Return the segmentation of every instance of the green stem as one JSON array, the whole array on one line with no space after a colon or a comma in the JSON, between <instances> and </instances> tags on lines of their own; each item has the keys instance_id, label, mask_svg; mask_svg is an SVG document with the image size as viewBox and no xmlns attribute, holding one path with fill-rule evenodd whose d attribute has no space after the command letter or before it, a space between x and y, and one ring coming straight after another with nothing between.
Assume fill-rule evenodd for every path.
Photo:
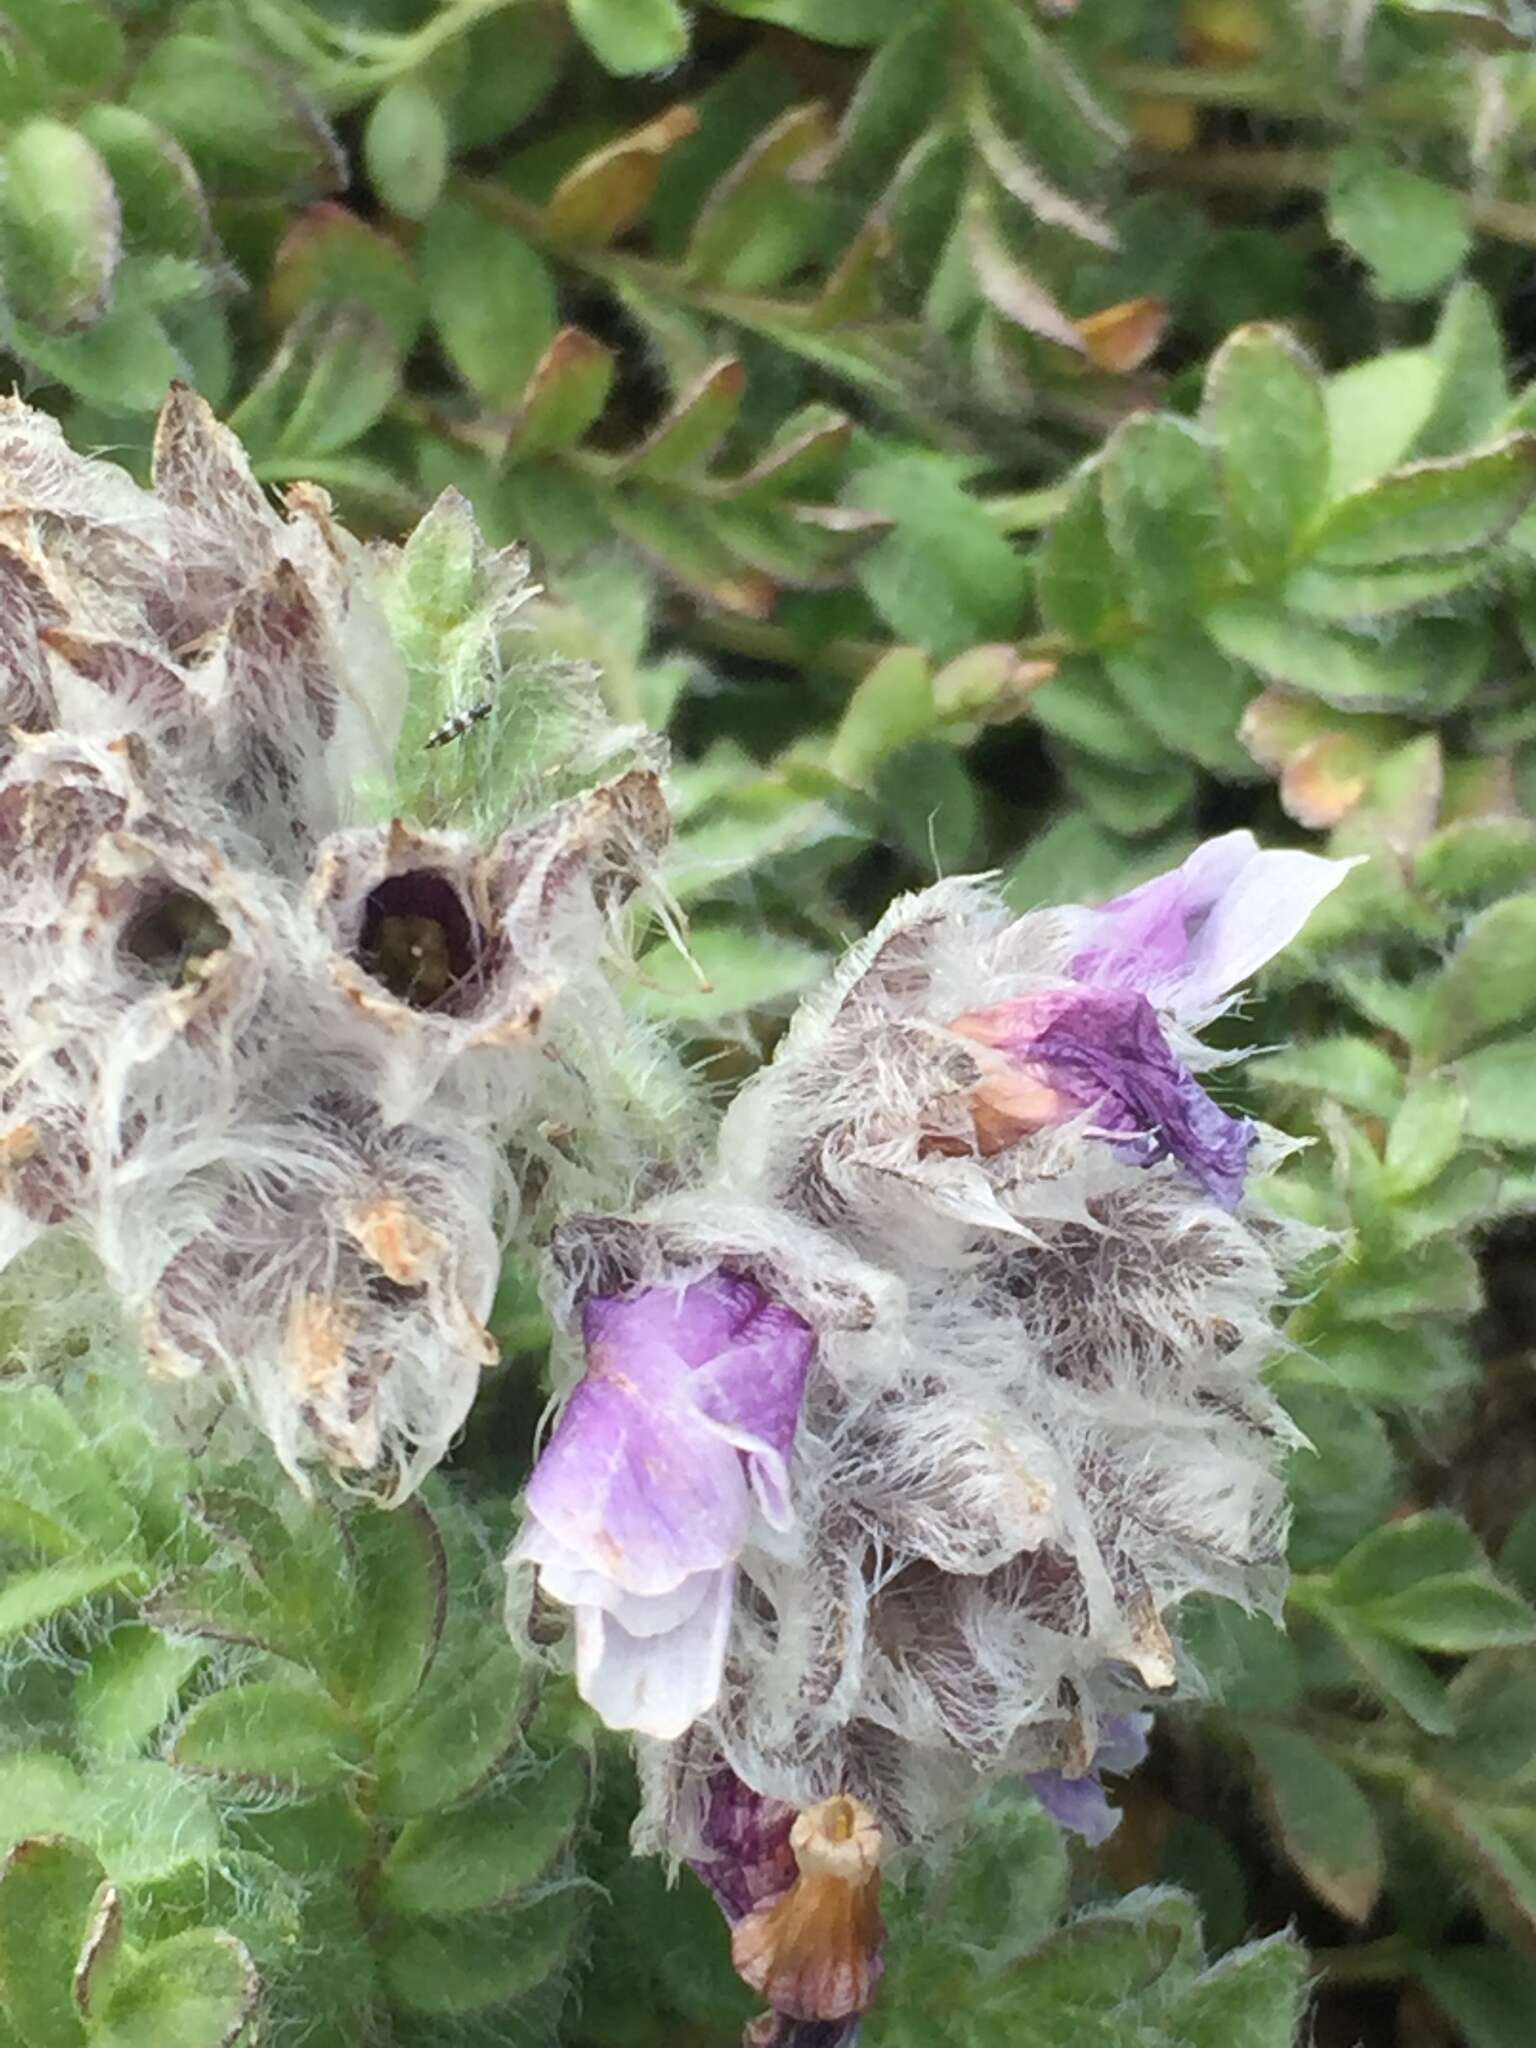
<instances>
[{"instance_id":1,"label":"green stem","mask_svg":"<svg viewBox=\"0 0 1536 2048\"><path fill-rule=\"evenodd\" d=\"M1244 190L1283 196L1299 191L1326 192L1332 179L1332 163L1328 153L1293 149L1221 151L1172 153L1147 160L1155 175L1163 181L1201 189ZM1457 195L1469 224L1482 233L1517 246L1536 248L1536 204L1463 193Z\"/></svg>"},{"instance_id":2,"label":"green stem","mask_svg":"<svg viewBox=\"0 0 1536 2048\"><path fill-rule=\"evenodd\" d=\"M1315 1974L1334 1983L1367 1983L1388 1982L1413 1974L1414 1956L1412 1945L1402 1933L1396 1933L1357 1946L1313 1949L1311 1961Z\"/></svg>"}]
</instances>

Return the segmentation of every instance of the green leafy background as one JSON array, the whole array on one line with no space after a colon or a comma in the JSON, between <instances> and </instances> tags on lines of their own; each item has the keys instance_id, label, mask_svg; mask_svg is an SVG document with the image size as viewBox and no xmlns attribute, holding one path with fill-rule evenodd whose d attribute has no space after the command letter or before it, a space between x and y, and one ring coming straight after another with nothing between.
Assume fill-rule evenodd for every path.
<instances>
[{"instance_id":1,"label":"green leafy background","mask_svg":"<svg viewBox=\"0 0 1536 2048\"><path fill-rule=\"evenodd\" d=\"M1534 17L1526 0L721 0L0 0L0 335L10 379L88 445L139 468L168 381L190 378L241 433L265 482L319 481L358 531L396 535L454 484L497 544L526 540L556 600L539 627L555 653L600 664L612 709L671 733L683 902L707 986L658 944L632 992L727 1083L764 1056L794 999L901 886L994 866L1015 906L1108 894L1232 825L1365 858L1232 1028L1256 1046L1232 1092L1313 1143L1276 1176L1272 1200L1334 1232L1336 1249L1298 1289L1272 1379L1312 1447L1294 1456L1294 1581L1283 1631L1213 1602L1180 1615L1189 1699L1166 1713L1107 1850L1074 1855L1024 1797L993 1796L966 1837L892 1886L893 1963L867 2042L1282 2048L1303 2024L1320 2043L1526 2048L1536 2007L1536 1437L1529 1219L1536 1204L1536 394ZM448 1477L400 1516L309 1509L258 1468L212 1472L150 1436L111 1365L124 1340L6 1311L11 1385L0 1385L0 2036L0 2048L567 2041L581 2048L727 2043L750 2011L704 1893L627 1858L628 1767L558 1687L539 1687L506 1645L495 1562L539 1390L540 1322L524 1277L509 1273L496 1320L506 1357Z\"/></svg>"}]
</instances>

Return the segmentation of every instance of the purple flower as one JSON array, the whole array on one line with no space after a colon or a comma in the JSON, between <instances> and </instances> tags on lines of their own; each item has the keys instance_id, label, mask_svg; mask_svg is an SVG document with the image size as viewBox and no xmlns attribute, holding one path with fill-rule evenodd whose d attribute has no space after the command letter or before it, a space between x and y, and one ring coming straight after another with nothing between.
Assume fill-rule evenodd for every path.
<instances>
[{"instance_id":1,"label":"purple flower","mask_svg":"<svg viewBox=\"0 0 1536 2048\"><path fill-rule=\"evenodd\" d=\"M1143 1761L1147 1751L1150 1714L1109 1717L1102 1726L1100 1742L1088 1772L1073 1778L1056 1769L1026 1774L1026 1781L1036 1798L1060 1825L1082 1837L1091 1846L1098 1846L1114 1832L1120 1821L1119 1812L1109 1806L1100 1776L1106 1770L1118 1775L1128 1773Z\"/></svg>"},{"instance_id":2,"label":"purple flower","mask_svg":"<svg viewBox=\"0 0 1536 2048\"><path fill-rule=\"evenodd\" d=\"M583 1317L588 1370L567 1404L528 1485L528 1522L512 1555L537 1564L542 1592L576 1609L577 1687L608 1725L672 1740L712 1705L718 1692L730 1619L736 1559L747 1538L754 1507L776 1531L792 1524L787 1464L815 1341L810 1325L748 1281L720 1272L702 1281L589 1300Z\"/></svg>"},{"instance_id":3,"label":"purple flower","mask_svg":"<svg viewBox=\"0 0 1536 2048\"><path fill-rule=\"evenodd\" d=\"M1180 866L1095 909L1065 911L1079 948L1068 966L1073 980L1101 989L1133 990L1182 1019L1198 1019L1214 1012L1224 998L1289 943L1356 862L1332 861L1298 850L1261 851L1250 832L1237 831L1205 843Z\"/></svg>"},{"instance_id":4,"label":"purple flower","mask_svg":"<svg viewBox=\"0 0 1536 2048\"><path fill-rule=\"evenodd\" d=\"M1126 990L1087 987L1022 998L954 1020L956 1032L1004 1054L1013 1072L983 1079L977 1092L978 1130L985 1150L994 1150L1028 1132L1088 1110L1101 1132L1133 1134L1116 1149L1142 1166L1175 1156L1223 1206L1233 1206L1241 1195L1247 1160L1255 1135L1252 1124L1228 1116L1176 1059L1145 996ZM1020 1079L1040 1095L1042 1113L1028 1114L1017 1093Z\"/></svg>"},{"instance_id":5,"label":"purple flower","mask_svg":"<svg viewBox=\"0 0 1536 2048\"><path fill-rule=\"evenodd\" d=\"M1089 1111L1101 1133L1119 1136L1120 1154L1146 1166L1173 1156L1225 1207L1239 1200L1255 1132L1249 1122L1227 1116L1176 1057L1158 1021L1159 1008L1181 1022L1196 1022L1218 1009L1224 996L1286 944L1353 865L1295 851L1261 852L1247 831L1208 841L1180 867L1095 910L1064 910L1076 947L1067 967L1071 986L971 1012L953 1021L953 1030L1004 1055L1005 1064L984 1074L973 1101L977 1138L983 1152L999 1151L1025 1134Z\"/></svg>"}]
</instances>

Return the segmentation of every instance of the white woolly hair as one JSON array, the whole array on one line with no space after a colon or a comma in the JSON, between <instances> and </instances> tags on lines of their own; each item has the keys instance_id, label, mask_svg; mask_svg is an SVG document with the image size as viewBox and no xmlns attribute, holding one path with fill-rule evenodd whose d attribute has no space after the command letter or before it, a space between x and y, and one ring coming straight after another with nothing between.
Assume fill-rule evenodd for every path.
<instances>
[{"instance_id":1,"label":"white woolly hair","mask_svg":"<svg viewBox=\"0 0 1536 2048\"><path fill-rule=\"evenodd\" d=\"M503 1245L522 1211L506 1148L584 1119L593 1044L608 1065L657 1063L655 1043L626 1025L603 975L625 900L647 884L669 830L656 774L645 766L541 807L526 789L510 829L419 831L391 815L407 704L406 672L379 598L391 559L359 548L336 526L323 491L298 485L277 510L200 397L181 389L169 399L156 432L153 491L108 463L74 455L53 421L15 401L0 402L0 925L0 1267L48 1230L72 1232L96 1253L120 1301L141 1320L158 1371L233 1387L296 1475L323 1460L346 1482L398 1497L442 1456L495 1349L485 1329ZM603 1201L627 1193L632 1169L591 1193Z\"/></svg>"},{"instance_id":2,"label":"white woolly hair","mask_svg":"<svg viewBox=\"0 0 1536 2048\"><path fill-rule=\"evenodd\" d=\"M1272 1611L1282 1595L1286 1504L1278 1465L1297 1434L1260 1379L1286 1272L1317 1240L1250 1199L1224 1211L1172 1161L1148 1168L1123 1160L1083 1116L986 1158L972 1146L925 1149L923 1133L960 1134L978 1067L948 1019L1065 980L1065 927L1048 912L1014 921L984 882L952 881L898 904L795 1019L772 1065L747 1085L724 1120L717 1184L655 1204L626 1224L583 1221L557 1242L556 1312L592 1292L725 1266L750 1274L813 1321L819 1339L793 1454L794 1532L758 1531L743 1556L724 1685L715 1709L680 1743L646 1754L641 1842L685 1854L696 1843L697 1777L722 1758L756 1790L801 1806L844 1789L866 1798L900 1839L930 1835L985 1778L1033 1768L1087 1769L1103 1718L1166 1696L1179 1680L1163 1616L1189 1594L1205 1590ZM1282 1156L1289 1141L1261 1132L1256 1164Z\"/></svg>"}]
</instances>

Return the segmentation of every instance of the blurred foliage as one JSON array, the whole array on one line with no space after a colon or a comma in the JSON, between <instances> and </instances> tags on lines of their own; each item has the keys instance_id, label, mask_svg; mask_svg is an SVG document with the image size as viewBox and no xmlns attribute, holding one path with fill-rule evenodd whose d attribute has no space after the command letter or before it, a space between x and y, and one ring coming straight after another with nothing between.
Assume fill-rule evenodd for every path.
<instances>
[{"instance_id":1,"label":"blurred foliage","mask_svg":"<svg viewBox=\"0 0 1536 2048\"><path fill-rule=\"evenodd\" d=\"M598 664L616 712L672 731L682 901L704 980L660 943L639 962L634 999L683 1025L722 1076L761 1055L797 993L897 889L958 868L997 866L1016 905L1109 894L1234 823L1366 857L1243 1021L1241 1093L1311 1144L1273 1177L1274 1201L1336 1232L1346 1256L1297 1301L1273 1374L1298 1426L1293 1586L1284 1631L1215 1606L1184 1615L1186 1654L1210 1701L1167 1713L1118 1837L1072 1880L1091 1912L1064 1928L1061 1851L1024 1809L988 1809L969 1848L900 1897L904 1939L872 2041L1285 2041L1297 2001L1294 1947L1235 1948L1293 1924L1313 1946L1320 2040L1525 2048L1536 1991L1536 1437L1529 1215L1536 1206L1536 393L1520 376L1536 355L1536 14L1517 0L568 0L0 0L0 331L12 376L86 443L137 463L168 380L191 378L244 436L266 481L318 480L362 530L393 533L457 485L497 543L525 540L559 605L533 626L563 658ZM484 1722L486 1789L446 1781L390 1806L388 1755L496 1633L407 1671L464 1508L444 1501L372 1538L263 1491L230 1519L148 1450L51 1504L8 1483L0 1629L68 1653L5 1667L46 1758L5 1754L0 1826L53 1844L0 1878L0 1972L45 1923L65 1974L34 1972L45 2008L0 2023L20 2042L235 2039L253 1971L410 2038L470 2039L479 2010L501 2025L524 1911L565 1915L518 1994L562 1986L590 1904L599 1930L574 2037L609 2044L727 2040L742 2008L703 1894L623 1859L623 1783L602 1795L593 1850L606 1901L549 1881L582 1791L544 1813L549 1859L421 1914L422 1872L475 1802L536 1796L510 1669ZM314 1627L315 1575L382 1572L420 1600L384 1662ZM35 1477L62 1429L80 1476L108 1438L27 1388L6 1392L5 1455ZM270 1715L306 1718L315 1781L271 1789L259 1761ZM486 1500L507 1490L492 1403L460 1459L459 1486ZM111 1832L124 1771L144 1777L142 1847ZM420 2018L444 1978L479 1988L441 2034ZM120 1901L127 1963L100 1962L105 1886ZM538 1318L509 1287L508 1346L538 1343ZM258 1561L277 1513L289 1583L277 1590ZM1200 1900L1211 1970L1187 1914L1170 1883Z\"/></svg>"}]
</instances>

